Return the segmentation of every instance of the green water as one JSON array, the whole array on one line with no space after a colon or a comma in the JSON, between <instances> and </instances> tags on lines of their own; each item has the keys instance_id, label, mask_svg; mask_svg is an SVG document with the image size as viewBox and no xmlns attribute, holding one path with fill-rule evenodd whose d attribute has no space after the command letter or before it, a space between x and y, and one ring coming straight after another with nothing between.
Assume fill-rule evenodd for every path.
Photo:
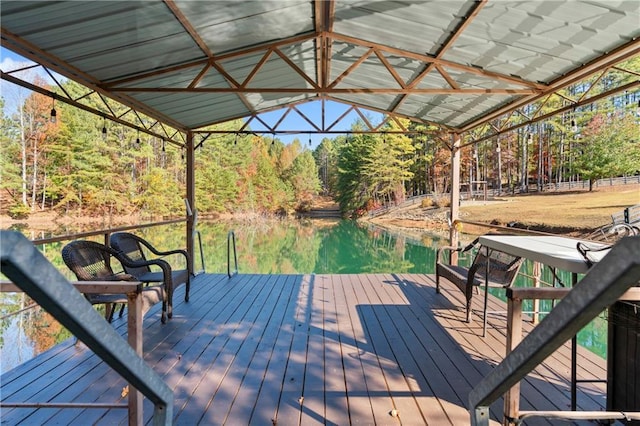
<instances>
[{"instance_id":1,"label":"green water","mask_svg":"<svg viewBox=\"0 0 640 426\"><path fill-rule=\"evenodd\" d=\"M434 274L436 248L449 242L444 237L426 232L411 236L392 233L379 228L363 226L351 221L300 221L294 220L264 221L249 223L204 222L198 226L202 239L206 273L227 273L227 235L231 230L235 232L239 273L283 274L302 273L306 274L393 273ZM38 309L31 309L24 313L0 320L0 371L4 372L70 337L67 331L55 325L45 313ZM183 224L142 229L139 233L158 248L184 247L186 238ZM602 357L606 357L607 325L606 320L596 319L578 334L578 342ZM73 278L62 261L60 253L64 243L56 243L40 247L46 257L69 278ZM21 295L8 293L0 295L0 315L15 311L25 303ZM520 270L529 276L532 272L532 264L526 262ZM532 285L526 277L519 277L515 284L522 286ZM570 283L571 275L558 272L559 278L566 283ZM543 281L552 282L553 278L546 268L543 272ZM196 269L200 269L201 259L196 255ZM101 243L102 236L90 238ZM542 304L543 309L551 309L550 304ZM504 292L497 292L496 296L504 298ZM524 310L530 310L531 306L524 305Z\"/></svg>"},{"instance_id":2,"label":"green water","mask_svg":"<svg viewBox=\"0 0 640 426\"><path fill-rule=\"evenodd\" d=\"M240 273L270 273L274 274L307 273L382 273L386 272L409 273L434 273L435 252L433 248L445 242L438 236L427 234L413 237L392 235L380 229L361 226L351 221L324 222L312 221L284 221L249 225L245 224L203 224L198 227L202 234L206 268L207 272L226 272L228 230L233 230L235 234L239 269Z\"/></svg>"}]
</instances>

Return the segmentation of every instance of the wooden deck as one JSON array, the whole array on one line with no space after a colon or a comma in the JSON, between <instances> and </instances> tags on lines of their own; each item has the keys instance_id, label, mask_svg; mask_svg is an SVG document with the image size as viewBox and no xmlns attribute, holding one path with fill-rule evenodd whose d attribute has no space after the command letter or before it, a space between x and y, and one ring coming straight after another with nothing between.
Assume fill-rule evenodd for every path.
<instances>
[{"instance_id":1,"label":"wooden deck","mask_svg":"<svg viewBox=\"0 0 640 426\"><path fill-rule=\"evenodd\" d=\"M491 317L487 338L480 338L482 324L478 317L472 325L463 322L462 293L445 281L442 295L435 295L433 275L239 275L229 280L225 275L199 275L193 283L190 303L183 303L183 287L176 292L174 318L162 326L158 305L144 317L144 358L175 392L174 424L282 425L347 424L469 425L467 394L504 356L505 316ZM3 402L127 402L121 395L126 383L87 349L68 341L0 377ZM569 349L567 345L553 355L522 383L521 410L569 410ZM41 408L37 409L14 408L1 411L2 424L126 424L127 410ZM578 410L604 410L605 390L603 383L580 383ZM606 378L605 361L579 348L578 379ZM502 399L491 407L492 419L501 420ZM145 400L145 420L152 418L153 406ZM491 309L505 308L503 303L490 297ZM544 419L531 419L525 424L550 424ZM120 319L113 324L124 333L127 327ZM482 297L475 297L479 309Z\"/></svg>"}]
</instances>

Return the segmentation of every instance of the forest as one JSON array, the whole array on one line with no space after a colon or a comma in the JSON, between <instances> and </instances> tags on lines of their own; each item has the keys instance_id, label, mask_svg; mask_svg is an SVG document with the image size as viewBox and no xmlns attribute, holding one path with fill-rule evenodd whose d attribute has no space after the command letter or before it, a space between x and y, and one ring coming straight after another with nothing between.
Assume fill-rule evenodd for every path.
<instances>
[{"instance_id":1,"label":"forest","mask_svg":"<svg viewBox=\"0 0 640 426\"><path fill-rule=\"evenodd\" d=\"M447 193L450 189L449 167L451 162L450 137L435 127L398 119L385 121L377 133L363 132L365 125L362 121L353 122L351 131L333 138L326 138L313 150L298 140L285 144L274 135L234 133L243 124L240 120L213 126L207 130L226 131L196 142L195 163L197 208L202 215L229 213L286 214L308 210L319 193L336 198L345 216L356 216L384 204L396 202L413 195ZM81 110L38 93L6 90L1 101L0 165L3 212L15 218L26 218L33 212L51 210L61 215L101 217L135 213L148 218L178 216L184 210L185 182L185 153L182 148ZM461 151L461 182L464 190L477 189L484 185L500 193L542 190L561 183L633 175L640 172L640 91L625 92L571 109L474 144L463 144ZM570 99L581 99L588 91L590 97L637 79L640 68L640 59L634 58L621 65L626 71L620 72L615 69L563 89L563 93L549 97L487 125L496 128L525 121L530 116L556 110ZM60 87L72 98L82 97L83 87L66 80ZM465 141L481 137L484 127L467 134ZM126 107L115 105L114 115L124 114ZM6 96L11 96L12 109L8 110ZM37 85L47 87L42 80Z\"/></svg>"}]
</instances>

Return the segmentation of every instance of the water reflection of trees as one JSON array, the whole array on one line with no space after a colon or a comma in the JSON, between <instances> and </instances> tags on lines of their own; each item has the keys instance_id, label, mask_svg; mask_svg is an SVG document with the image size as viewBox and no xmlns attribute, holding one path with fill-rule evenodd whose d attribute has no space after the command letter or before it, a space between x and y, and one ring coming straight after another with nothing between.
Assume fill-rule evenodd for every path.
<instances>
[{"instance_id":1,"label":"water reflection of trees","mask_svg":"<svg viewBox=\"0 0 640 426\"><path fill-rule=\"evenodd\" d=\"M0 313L2 318L0 322L0 345L2 372L7 371L32 357L45 351L71 337L71 333L59 324L50 314L39 307L27 296L23 293L3 293L0 305Z\"/></svg>"}]
</instances>

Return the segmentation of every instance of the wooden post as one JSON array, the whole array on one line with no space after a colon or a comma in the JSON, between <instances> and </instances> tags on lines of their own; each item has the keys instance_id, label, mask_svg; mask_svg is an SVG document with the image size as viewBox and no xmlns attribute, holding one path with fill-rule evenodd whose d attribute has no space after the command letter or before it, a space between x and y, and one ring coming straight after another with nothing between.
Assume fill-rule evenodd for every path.
<instances>
[{"instance_id":1,"label":"wooden post","mask_svg":"<svg viewBox=\"0 0 640 426\"><path fill-rule=\"evenodd\" d=\"M186 139L186 199L192 212L196 212L195 197L195 160L194 137L193 132L187 132ZM194 260L195 256L194 239L194 234L195 218L194 214L189 215L187 211L186 232L186 237L187 245L186 249L189 254L189 265L186 266L190 274L194 274Z\"/></svg>"},{"instance_id":2,"label":"wooden post","mask_svg":"<svg viewBox=\"0 0 640 426\"><path fill-rule=\"evenodd\" d=\"M533 282L535 288L539 288L541 285L541 278L542 266L540 262L533 262L533 270L534 284ZM533 304L532 323L537 325L539 322L539 316L540 300L536 298L533 300Z\"/></svg>"},{"instance_id":3,"label":"wooden post","mask_svg":"<svg viewBox=\"0 0 640 426\"><path fill-rule=\"evenodd\" d=\"M518 299L514 297L507 297L507 319L506 356L522 341L522 299ZM504 397L504 406L503 425L507 426L513 424L511 420L517 418L519 411L520 383L518 382L508 390Z\"/></svg>"},{"instance_id":4,"label":"wooden post","mask_svg":"<svg viewBox=\"0 0 640 426\"><path fill-rule=\"evenodd\" d=\"M451 159L451 186L450 209L450 245L457 248L459 236L458 230L456 224L459 214L460 192L460 149L461 139L459 134L455 133L452 136ZM458 259L457 252L452 252L451 257L451 265L457 265Z\"/></svg>"},{"instance_id":5,"label":"wooden post","mask_svg":"<svg viewBox=\"0 0 640 426\"><path fill-rule=\"evenodd\" d=\"M127 324L128 338L128 343L142 359L143 355L142 320L142 286L140 283L136 292L127 293L128 303L128 320ZM129 407L129 425L143 425L143 396L138 390L129 385L128 401Z\"/></svg>"}]
</instances>

